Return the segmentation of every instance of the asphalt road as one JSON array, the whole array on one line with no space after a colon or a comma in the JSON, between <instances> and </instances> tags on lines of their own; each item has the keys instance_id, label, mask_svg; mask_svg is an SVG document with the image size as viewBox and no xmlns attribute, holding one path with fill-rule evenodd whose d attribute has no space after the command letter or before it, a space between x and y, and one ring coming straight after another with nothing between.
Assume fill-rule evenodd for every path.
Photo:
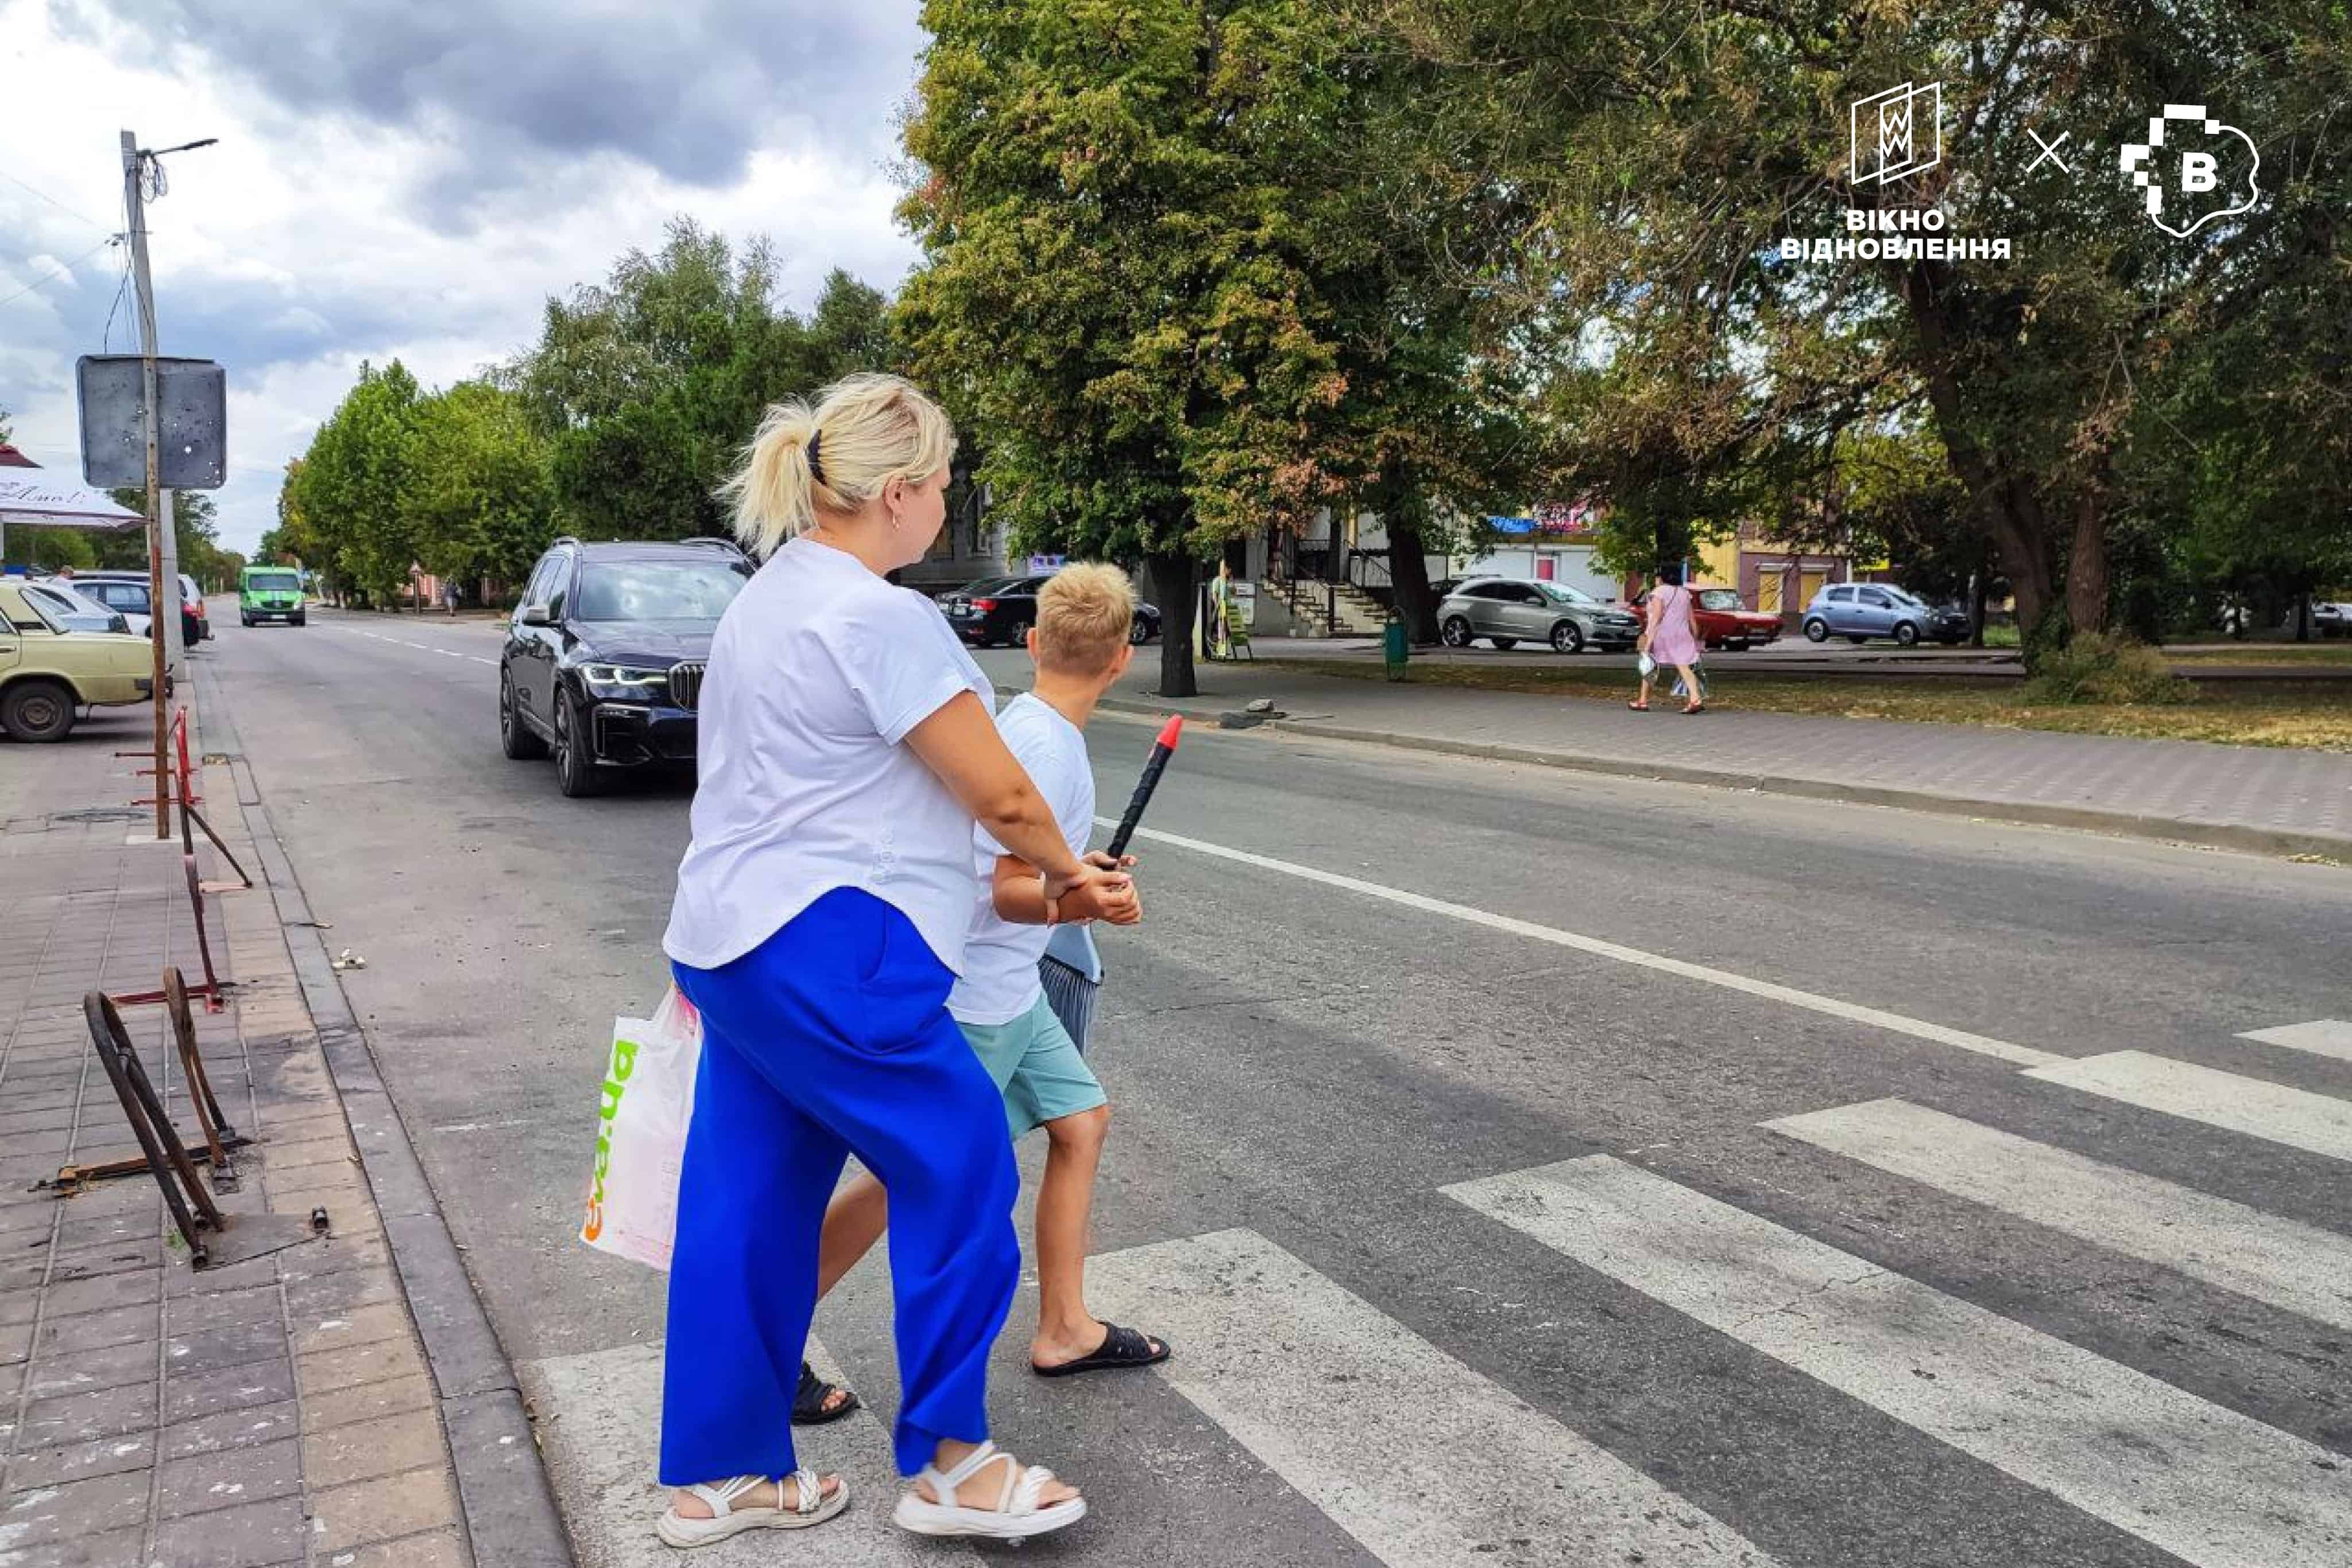
<instances>
[{"instance_id":1,"label":"asphalt road","mask_svg":"<svg viewBox=\"0 0 2352 1568\"><path fill-rule=\"evenodd\" d=\"M1822 1568L2200 1563L2318 1568L2352 1560L2352 1024L2249 1041L2242 1033L2351 1017L2352 877L2340 870L2031 829L1444 758L1269 734L1190 734L1152 812L1144 928L1108 936L1097 1053L1116 1115L1097 1207L1097 1308L1177 1343L1166 1373L1045 1385L1020 1371L1034 1301L1016 1302L996 1385L1002 1441L1085 1486L1093 1517L1029 1554L1085 1564L1819 1564ZM494 727L498 627L314 611L309 628L224 626L202 653L317 915L368 964L343 978L509 1352L522 1370L583 1564L668 1562L649 1531L662 1280L574 1241L610 1019L651 1008L689 785L649 779L598 800L562 800L547 764L504 761ZM882 1430L866 1416L808 1437L803 1458L848 1469L863 1494L845 1525L709 1553L714 1562L971 1562L889 1534ZM894 1402L885 1270L875 1259L818 1315L824 1350L885 1413ZM1106 716L1092 736L1105 811L1124 801L1151 730Z\"/></svg>"}]
</instances>

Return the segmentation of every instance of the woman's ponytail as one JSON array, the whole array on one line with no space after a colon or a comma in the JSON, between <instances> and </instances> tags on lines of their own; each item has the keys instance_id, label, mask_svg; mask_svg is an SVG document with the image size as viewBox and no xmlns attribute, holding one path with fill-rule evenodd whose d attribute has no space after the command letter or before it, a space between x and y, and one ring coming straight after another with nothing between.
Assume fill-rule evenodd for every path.
<instances>
[{"instance_id":1,"label":"woman's ponytail","mask_svg":"<svg viewBox=\"0 0 2352 1568\"><path fill-rule=\"evenodd\" d=\"M736 506L735 534L746 549L761 559L815 525L819 502L829 510L856 511L894 479L925 480L949 465L956 447L952 426L936 404L910 383L896 376L860 371L825 388L814 408L798 398L771 406L745 453L742 465L719 493Z\"/></svg>"}]
</instances>

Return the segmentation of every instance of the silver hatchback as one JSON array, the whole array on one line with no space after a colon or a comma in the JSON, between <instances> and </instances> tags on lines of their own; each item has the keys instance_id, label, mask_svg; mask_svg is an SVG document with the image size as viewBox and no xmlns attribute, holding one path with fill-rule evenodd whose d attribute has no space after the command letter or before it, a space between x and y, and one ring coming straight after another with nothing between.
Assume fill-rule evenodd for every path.
<instances>
[{"instance_id":1,"label":"silver hatchback","mask_svg":"<svg viewBox=\"0 0 2352 1568\"><path fill-rule=\"evenodd\" d=\"M1560 583L1502 579L1472 579L1456 585L1439 606L1441 637L1449 647L1465 648L1483 637L1500 649L1510 649L1521 642L1544 642L1559 653L1574 653L1588 647L1622 650L1634 645L1642 627L1637 616L1621 606L1606 603Z\"/></svg>"}]
</instances>

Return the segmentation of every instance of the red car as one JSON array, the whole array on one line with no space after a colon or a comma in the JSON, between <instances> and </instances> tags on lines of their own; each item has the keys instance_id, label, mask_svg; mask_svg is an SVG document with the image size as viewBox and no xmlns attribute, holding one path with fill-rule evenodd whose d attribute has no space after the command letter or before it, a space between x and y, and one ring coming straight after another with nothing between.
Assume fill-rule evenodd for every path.
<instances>
[{"instance_id":1,"label":"red car","mask_svg":"<svg viewBox=\"0 0 2352 1568\"><path fill-rule=\"evenodd\" d=\"M1696 600L1696 615L1701 639L1706 648L1743 650L1751 646L1769 644L1777 640L1784 629L1780 618L1773 614L1744 609L1736 591L1724 588L1699 588L1693 590ZM1645 608L1649 596L1646 591L1634 602Z\"/></svg>"}]
</instances>

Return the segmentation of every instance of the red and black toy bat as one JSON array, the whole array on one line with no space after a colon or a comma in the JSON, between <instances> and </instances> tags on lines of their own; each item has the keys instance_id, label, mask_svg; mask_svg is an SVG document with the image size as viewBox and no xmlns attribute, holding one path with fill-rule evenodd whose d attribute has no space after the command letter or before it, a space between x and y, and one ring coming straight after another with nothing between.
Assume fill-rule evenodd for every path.
<instances>
[{"instance_id":1,"label":"red and black toy bat","mask_svg":"<svg viewBox=\"0 0 2352 1568\"><path fill-rule=\"evenodd\" d=\"M1167 764L1179 745L1183 721L1181 716L1171 716L1160 730L1134 791L1108 846L1108 853L1115 860L1123 855Z\"/></svg>"}]
</instances>

